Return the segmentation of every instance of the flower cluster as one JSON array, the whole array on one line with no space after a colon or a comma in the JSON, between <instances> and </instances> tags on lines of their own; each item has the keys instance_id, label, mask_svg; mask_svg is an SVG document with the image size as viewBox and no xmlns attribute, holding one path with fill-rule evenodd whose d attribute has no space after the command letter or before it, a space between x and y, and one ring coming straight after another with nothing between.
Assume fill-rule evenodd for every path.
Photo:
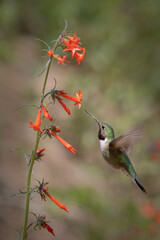
<instances>
[{"instance_id":1,"label":"flower cluster","mask_svg":"<svg viewBox=\"0 0 160 240\"><path fill-rule=\"evenodd\" d=\"M82 98L82 93L79 89L79 94L75 92L75 97L67 95L64 91L60 90L56 90L52 89L50 93L51 96L53 100L57 99L58 101L62 106L66 112L70 115L70 110L64 103L61 97L68 99L74 102L73 106L74 105L78 105L80 110ZM38 131L42 133L44 132L44 131L40 129L41 123L42 125L41 114L43 110L43 116L51 121L53 121L53 119L50 114L49 114L47 110L41 102L36 119L34 124L30 119L30 128L33 128L34 131Z\"/></svg>"},{"instance_id":2,"label":"flower cluster","mask_svg":"<svg viewBox=\"0 0 160 240\"><path fill-rule=\"evenodd\" d=\"M77 151L73 147L59 136L58 137L57 132L61 132L61 130L59 127L55 126L52 124L48 127L47 127L42 130L40 129L42 122L41 118L41 114L43 111L43 116L51 121L53 121L53 119L46 109L42 103L41 102L36 119L34 124L30 119L30 128L33 128L34 131L39 131L39 132L47 135L51 138L53 136L58 140L70 151L74 154ZM60 103L66 112L70 115L70 110L65 104L62 99L63 98L65 98L74 102L73 105L78 105L79 109L81 106L82 97L82 93L79 89L79 94L75 92L75 95L77 96L70 96L66 94L63 90L56 90L52 89L50 92L50 94L53 100L55 101L55 98ZM41 155L40 156L36 156L36 159L40 158L43 156ZM41 154L44 151L45 150L39 150ZM37 152L36 154L38 154Z\"/></svg>"},{"instance_id":3,"label":"flower cluster","mask_svg":"<svg viewBox=\"0 0 160 240\"><path fill-rule=\"evenodd\" d=\"M79 46L80 42L80 38L75 35L77 34L72 35L72 34L63 33L60 38L59 41L60 41L59 45L62 47L64 52L70 52L72 54L72 58L74 57L77 61L77 62L79 66L82 60L84 61L85 52L86 52L85 48L83 48ZM58 59L58 63L62 63L64 66L64 62L70 62L66 59L67 57L67 55L62 56L55 54L54 53L51 49L50 51L49 49L48 54L51 58L54 57L57 61Z\"/></svg>"}]
</instances>

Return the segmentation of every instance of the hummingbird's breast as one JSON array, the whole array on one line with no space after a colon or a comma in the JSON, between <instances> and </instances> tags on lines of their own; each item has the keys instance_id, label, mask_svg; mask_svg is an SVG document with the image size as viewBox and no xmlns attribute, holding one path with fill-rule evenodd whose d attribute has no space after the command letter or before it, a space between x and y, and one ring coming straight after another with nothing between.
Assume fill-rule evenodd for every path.
<instances>
[{"instance_id":1,"label":"hummingbird's breast","mask_svg":"<svg viewBox=\"0 0 160 240\"><path fill-rule=\"evenodd\" d=\"M103 139L105 140L100 140L100 148L103 156L105 160L109 163L110 163L109 148L109 139L107 138Z\"/></svg>"},{"instance_id":2,"label":"hummingbird's breast","mask_svg":"<svg viewBox=\"0 0 160 240\"><path fill-rule=\"evenodd\" d=\"M109 148L109 142L108 138L103 139L105 140L100 140L100 145L101 151L102 153Z\"/></svg>"},{"instance_id":3,"label":"hummingbird's breast","mask_svg":"<svg viewBox=\"0 0 160 240\"><path fill-rule=\"evenodd\" d=\"M113 153L112 154L110 153L109 144L111 141L110 139L106 138L104 140L100 140L100 146L103 157L107 163L111 165L113 167L117 169L120 168L118 161L117 155Z\"/></svg>"}]
</instances>

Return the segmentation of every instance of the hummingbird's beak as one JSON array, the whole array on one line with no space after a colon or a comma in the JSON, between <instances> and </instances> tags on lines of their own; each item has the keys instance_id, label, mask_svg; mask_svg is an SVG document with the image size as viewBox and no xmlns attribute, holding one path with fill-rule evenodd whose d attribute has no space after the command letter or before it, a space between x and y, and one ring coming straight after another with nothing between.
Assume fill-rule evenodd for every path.
<instances>
[{"instance_id":1,"label":"hummingbird's beak","mask_svg":"<svg viewBox=\"0 0 160 240\"><path fill-rule=\"evenodd\" d=\"M97 118L96 118L89 112L84 108L83 109L95 120L98 124L100 128L101 124Z\"/></svg>"}]
</instances>

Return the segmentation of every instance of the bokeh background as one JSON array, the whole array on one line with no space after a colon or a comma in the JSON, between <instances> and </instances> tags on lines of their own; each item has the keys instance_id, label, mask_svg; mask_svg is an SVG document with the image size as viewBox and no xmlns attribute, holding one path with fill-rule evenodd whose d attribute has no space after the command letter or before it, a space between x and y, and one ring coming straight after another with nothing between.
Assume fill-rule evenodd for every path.
<instances>
[{"instance_id":1,"label":"bokeh background","mask_svg":"<svg viewBox=\"0 0 160 240\"><path fill-rule=\"evenodd\" d=\"M68 151L55 139L44 139L39 146L47 149L42 162L34 164L32 187L36 184L36 179L49 181L49 190L52 195L66 205L69 210L69 214L61 210L48 199L45 203L35 194L31 202L31 211L37 214L45 214L55 232L57 240L63 239L68 240L104 240L160 239L159 227L160 221L159 213L160 209L160 140L160 15L160 1L117 0L81 1L73 0L63 1L45 0L29 0L25 1L17 0L2 0L0 4L0 77L1 81L0 96L1 112L0 125L1 129L0 140L0 213L1 239L17 239L16 231L20 230L23 224L25 196L9 199L10 195L17 193L19 188L25 189L27 168L23 155L18 152L9 151L15 147L21 147L27 154L31 154L36 135L32 130L28 128L30 119L34 120L37 112L31 107L27 107L13 113L13 109L26 104L38 104L44 76L38 76L47 60L43 51L44 45L34 38L40 38L49 43L58 37L65 25L65 18L68 22L68 30L77 33L81 38L82 45L86 48L85 62L78 66L74 63L65 66L59 65L55 62L50 73L47 89L53 88L54 84L53 78L57 78L57 88L65 90L69 95L73 95L73 91L81 90L83 94L83 106L96 116L100 121L109 123L115 130L116 137L138 124L144 125L144 132L143 136L130 155L133 164L149 195L147 198L130 179L106 164L101 155L97 135L98 128L96 124L83 110L79 110L66 101L71 110L71 116L67 115L58 103L50 106L49 110L56 120L56 124L62 128L61 136L77 149L77 153L74 155ZM53 239L52 235L45 230L37 231L29 228L28 239ZM153 217L153 205L157 212L156 218ZM34 221L34 216L30 215L29 222Z\"/></svg>"}]
</instances>

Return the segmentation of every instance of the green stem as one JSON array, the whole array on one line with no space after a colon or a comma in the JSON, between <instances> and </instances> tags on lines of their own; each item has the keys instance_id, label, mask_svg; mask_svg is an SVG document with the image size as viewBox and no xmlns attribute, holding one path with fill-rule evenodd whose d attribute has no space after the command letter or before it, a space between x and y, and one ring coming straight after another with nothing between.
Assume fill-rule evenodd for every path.
<instances>
[{"instance_id":1,"label":"green stem","mask_svg":"<svg viewBox=\"0 0 160 240\"><path fill-rule=\"evenodd\" d=\"M39 142L41 137L41 133L38 131L37 130L37 134L35 146L32 155L28 171L27 180L27 192L28 192L26 196L26 201L25 212L24 223L22 236L21 240L25 240L27 236L27 231L28 217L29 213L30 199L30 194L31 196L30 189L31 179L33 167L35 159L37 149L38 149ZM45 79L43 85L41 96L41 102L43 102L45 89L47 81L50 68L52 60L52 58L51 58L47 68Z\"/></svg>"},{"instance_id":2,"label":"green stem","mask_svg":"<svg viewBox=\"0 0 160 240\"><path fill-rule=\"evenodd\" d=\"M44 96L43 94L43 97L41 97L41 103L43 103L43 101L47 96L47 95L51 94L51 91L47 92Z\"/></svg>"},{"instance_id":3,"label":"green stem","mask_svg":"<svg viewBox=\"0 0 160 240\"><path fill-rule=\"evenodd\" d=\"M48 65L46 74L43 86L41 97L41 103L43 101L45 89L47 81L50 68L51 62L52 62L52 58L50 58L50 61Z\"/></svg>"},{"instance_id":4,"label":"green stem","mask_svg":"<svg viewBox=\"0 0 160 240\"><path fill-rule=\"evenodd\" d=\"M25 240L27 235L27 230L28 216L29 212L30 198L30 194L32 194L28 191L30 190L31 176L34 163L36 151L37 151L40 139L41 136L39 132L37 132L36 144L35 145L32 156L29 167L27 179L27 190L28 192L26 198L25 216L24 223L23 231L22 240Z\"/></svg>"}]
</instances>

